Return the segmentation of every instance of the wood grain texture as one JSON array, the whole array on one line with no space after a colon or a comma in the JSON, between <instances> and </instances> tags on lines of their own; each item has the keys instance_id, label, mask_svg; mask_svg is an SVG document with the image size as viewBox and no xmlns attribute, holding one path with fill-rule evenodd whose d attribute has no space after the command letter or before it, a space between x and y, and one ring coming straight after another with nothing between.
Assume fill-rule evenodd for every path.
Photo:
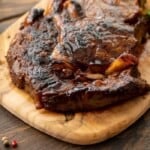
<instances>
[{"instance_id":1,"label":"wood grain texture","mask_svg":"<svg viewBox=\"0 0 150 150\"><path fill-rule=\"evenodd\" d=\"M19 15L24 13L30 9L34 4L35 6L35 2L36 3L40 0L20 0L18 3L18 0L0 0L0 22L4 20L9 19L13 17L19 16Z\"/></svg>"},{"instance_id":2,"label":"wood grain texture","mask_svg":"<svg viewBox=\"0 0 150 150\"><path fill-rule=\"evenodd\" d=\"M8 29L8 25L9 27L11 23L12 25L16 20L17 22L18 17L16 18L17 17L10 19L9 19L1 22L0 25L0 33L6 29L7 27Z\"/></svg>"},{"instance_id":3,"label":"wood grain texture","mask_svg":"<svg viewBox=\"0 0 150 150\"><path fill-rule=\"evenodd\" d=\"M148 127L150 124L147 123L146 126L143 126L144 123L150 119L148 117L146 120L144 116L136 125L136 127L134 127L135 125L123 134L117 137L112 140L109 140L109 141L102 144L98 144L93 146L83 147L75 146L58 141L48 137L45 135L43 135L37 131L35 135L34 132L34 130L30 128L26 128L27 125L25 125L20 121L14 118L15 120L21 124L21 126L25 126L25 129L23 128L19 129L16 131L14 131L16 135L18 138L22 139L21 141L21 147L19 147L24 149L26 147L25 142L28 146L29 145L28 142L31 143L32 139L33 139L33 143L41 139L42 139L42 150L47 149L47 145L46 147L45 144L50 145L48 146L54 149L62 149L60 148L67 149L101 149L99 148L104 149L130 149L134 144L134 148L131 149L143 149L148 150L149 146L148 142L146 144L145 141L148 141L149 137L148 139L147 135L149 134L149 130L145 127ZM33 134L33 137L32 136L28 138L30 140L27 140L26 136L18 135L16 133L21 133L19 132L26 133L25 131L29 131L27 132L29 137L31 135L30 132ZM7 130L3 130L3 135L1 131L0 132L0 136L4 135L4 133L9 135L10 136L12 128L10 126L10 133L8 132L7 134ZM32 144L28 149L36 149L36 146ZM41 149L41 145L39 144L37 144L37 149ZM7 32L7 37L11 36L8 33L10 32ZM12 117L10 114L6 114L11 118ZM6 118L3 119L5 119L9 122L10 120ZM2 113L6 111L2 109ZM140 128L140 123L142 123L142 125ZM149 116L149 112L146 116ZM145 132L144 136L143 137L144 130ZM26 139L23 140L23 137L24 138ZM114 147L111 146L114 145ZM8 125L7 122L6 124ZM2 56L1 54L0 56ZM8 127L7 129L9 129ZM142 135L142 139L141 137ZM37 136L37 140L36 139ZM145 142L145 146L144 144ZM2 64L2 61L1 62ZM148 78L148 75L147 76ZM15 127L14 128L15 130ZM41 136L38 136L39 135ZM122 136L123 135L125 136Z\"/></svg>"},{"instance_id":4,"label":"wood grain texture","mask_svg":"<svg viewBox=\"0 0 150 150\"><path fill-rule=\"evenodd\" d=\"M5 29L11 24L15 22L18 18L19 17L27 11L33 7L33 5L34 5L40 0L20 0L22 1L14 0L0 0L0 34Z\"/></svg>"},{"instance_id":5,"label":"wood grain texture","mask_svg":"<svg viewBox=\"0 0 150 150\"><path fill-rule=\"evenodd\" d=\"M5 136L9 136L10 140L15 139L19 142L19 146L17 150L149 150L150 140L150 129L149 131L150 124L149 119L150 121L150 111L148 112L142 117L133 125L125 131L113 138L102 143L94 144L95 145L82 146L74 145L67 143L61 141L53 138L34 129L25 124L10 113L1 107L0 108L0 114L4 114L0 116L1 121L0 126L0 137ZM0 141L0 150L6 150L3 146Z\"/></svg>"}]
</instances>

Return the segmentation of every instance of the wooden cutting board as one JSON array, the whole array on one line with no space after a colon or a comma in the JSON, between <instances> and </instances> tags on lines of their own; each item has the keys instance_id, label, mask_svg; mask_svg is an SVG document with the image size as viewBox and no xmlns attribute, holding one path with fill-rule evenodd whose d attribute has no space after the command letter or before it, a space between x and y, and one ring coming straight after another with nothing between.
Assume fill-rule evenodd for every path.
<instances>
[{"instance_id":1,"label":"wooden cutting board","mask_svg":"<svg viewBox=\"0 0 150 150\"><path fill-rule=\"evenodd\" d=\"M76 144L85 145L101 142L118 134L124 130L132 124L144 114L150 107L150 94L138 98L133 100L129 100L128 102L119 104L118 105L109 107L109 108L93 112L84 113L68 114L60 114L52 112L47 111L43 109L39 110L36 110L33 101L29 95L21 90L17 89L12 83L8 71L7 64L5 58L10 42L14 35L18 30L20 24L25 16L21 17L16 23L9 27L5 32L0 35L0 104L10 112L28 124L37 129L47 134L57 138L64 141ZM143 54L140 60L139 68L143 78L147 80L150 84L150 76L149 78L150 70L150 41L146 46L146 50ZM50 0L43 0L36 6L46 8L48 3L50 3Z\"/></svg>"}]
</instances>

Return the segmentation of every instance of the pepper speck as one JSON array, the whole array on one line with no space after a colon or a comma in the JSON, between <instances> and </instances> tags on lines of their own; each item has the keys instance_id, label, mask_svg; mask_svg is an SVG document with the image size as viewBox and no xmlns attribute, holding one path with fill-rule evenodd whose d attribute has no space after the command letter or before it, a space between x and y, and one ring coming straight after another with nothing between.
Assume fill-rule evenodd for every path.
<instances>
[{"instance_id":1,"label":"pepper speck","mask_svg":"<svg viewBox=\"0 0 150 150\"><path fill-rule=\"evenodd\" d=\"M6 141L3 141L3 145L6 147L9 147L10 145L8 140L4 140Z\"/></svg>"},{"instance_id":2,"label":"pepper speck","mask_svg":"<svg viewBox=\"0 0 150 150\"><path fill-rule=\"evenodd\" d=\"M17 140L13 140L11 144L13 148L16 148L18 145L16 141Z\"/></svg>"},{"instance_id":3,"label":"pepper speck","mask_svg":"<svg viewBox=\"0 0 150 150\"><path fill-rule=\"evenodd\" d=\"M6 140L8 140L8 137L5 136L1 138L1 141L4 142Z\"/></svg>"}]
</instances>

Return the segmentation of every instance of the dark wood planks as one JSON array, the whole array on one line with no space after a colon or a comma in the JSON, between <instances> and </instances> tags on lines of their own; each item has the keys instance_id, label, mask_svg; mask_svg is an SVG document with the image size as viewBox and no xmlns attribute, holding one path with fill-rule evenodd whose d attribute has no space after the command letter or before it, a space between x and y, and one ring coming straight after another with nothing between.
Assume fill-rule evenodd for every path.
<instances>
[{"instance_id":1,"label":"dark wood planks","mask_svg":"<svg viewBox=\"0 0 150 150\"><path fill-rule=\"evenodd\" d=\"M13 23L19 18L14 18L0 22L0 33L5 30L8 26L11 26L9 25Z\"/></svg>"},{"instance_id":2,"label":"dark wood planks","mask_svg":"<svg viewBox=\"0 0 150 150\"><path fill-rule=\"evenodd\" d=\"M102 143L89 146L79 146L66 143L57 140L38 131L32 128L15 117L0 106L0 138L3 136L7 136L11 139L9 140L15 139L18 141L19 145L18 150L150 150L150 111L149 111L138 121L128 129L119 135L107 141ZM4 30L4 29L15 21L18 17L14 17L19 16L27 10L31 8L38 0L0 0L0 20L6 20L0 22L0 32ZM0 150L5 150L5 149L0 141ZM7 19L10 18L12 19Z\"/></svg>"},{"instance_id":3,"label":"dark wood planks","mask_svg":"<svg viewBox=\"0 0 150 150\"><path fill-rule=\"evenodd\" d=\"M33 5L39 1L40 0L19 0L21 1L15 0L0 0L0 21L5 20L5 19L17 16L17 17L25 12L30 9Z\"/></svg>"},{"instance_id":4,"label":"dark wood planks","mask_svg":"<svg viewBox=\"0 0 150 150\"><path fill-rule=\"evenodd\" d=\"M0 32L1 32L5 29L11 24L17 20L17 18L18 18L27 11L33 7L31 6L33 6L40 0L19 0L21 1L15 0L0 0Z\"/></svg>"}]
</instances>

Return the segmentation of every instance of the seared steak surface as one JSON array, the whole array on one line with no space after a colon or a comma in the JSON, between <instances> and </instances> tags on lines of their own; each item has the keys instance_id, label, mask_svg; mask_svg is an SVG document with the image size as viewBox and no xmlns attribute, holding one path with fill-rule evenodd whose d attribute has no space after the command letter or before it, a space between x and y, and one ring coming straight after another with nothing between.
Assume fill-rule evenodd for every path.
<instances>
[{"instance_id":1,"label":"seared steak surface","mask_svg":"<svg viewBox=\"0 0 150 150\"><path fill-rule=\"evenodd\" d=\"M149 89L149 87L144 80L141 79L137 67L139 54L141 53L143 48L142 46L141 39L145 36L144 33L140 35L140 40L136 36L135 29L140 17L140 7L134 3L134 0L127 1L109 0L78 0L74 1L68 0L54 0L52 6L48 7L45 11L41 9L33 9L22 24L20 30L16 35L12 41L7 55L7 59L13 83L18 87L25 90L30 93L34 100L37 108L45 108L54 111L65 112L88 111L93 110L112 104L145 94Z\"/></svg>"}]
</instances>

